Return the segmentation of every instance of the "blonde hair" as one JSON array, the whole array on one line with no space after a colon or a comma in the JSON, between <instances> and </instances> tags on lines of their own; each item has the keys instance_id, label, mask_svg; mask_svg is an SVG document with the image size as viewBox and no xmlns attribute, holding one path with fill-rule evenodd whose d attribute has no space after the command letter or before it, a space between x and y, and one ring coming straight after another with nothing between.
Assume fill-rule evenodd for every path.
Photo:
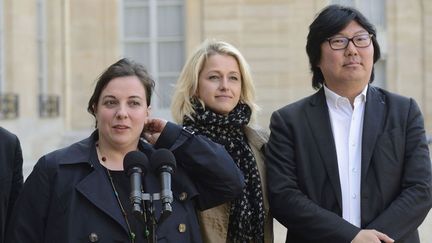
<instances>
[{"instance_id":1,"label":"blonde hair","mask_svg":"<svg viewBox=\"0 0 432 243\"><path fill-rule=\"evenodd\" d=\"M210 39L204 41L186 62L178 79L174 91L171 107L171 112L174 120L178 123L183 123L184 116L187 116L193 120L192 116L195 112L190 99L195 96L198 88L199 75L203 68L207 59L211 56L216 54L233 56L236 59L239 66L242 80L242 88L240 98L240 102L247 104L251 109L251 121L255 122L256 113L259 109L258 105L255 102L255 90L249 66L245 59L238 49L226 42L217 40L208 40ZM204 105L203 101L199 99L200 102Z\"/></svg>"}]
</instances>

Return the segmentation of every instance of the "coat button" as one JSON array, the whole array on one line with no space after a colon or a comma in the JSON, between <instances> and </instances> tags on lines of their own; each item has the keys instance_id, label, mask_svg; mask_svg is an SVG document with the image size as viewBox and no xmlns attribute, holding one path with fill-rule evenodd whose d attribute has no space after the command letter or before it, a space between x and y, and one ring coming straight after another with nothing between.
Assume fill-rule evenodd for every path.
<instances>
[{"instance_id":1,"label":"coat button","mask_svg":"<svg viewBox=\"0 0 432 243\"><path fill-rule=\"evenodd\" d=\"M185 201L187 198L187 193L185 192L183 192L179 194L179 200L181 201Z\"/></svg>"},{"instance_id":2,"label":"coat button","mask_svg":"<svg viewBox=\"0 0 432 243\"><path fill-rule=\"evenodd\" d=\"M186 232L186 224L181 223L180 225L179 223L178 229L180 233L182 233Z\"/></svg>"},{"instance_id":3,"label":"coat button","mask_svg":"<svg viewBox=\"0 0 432 243\"><path fill-rule=\"evenodd\" d=\"M99 241L98 236L97 234L92 232L91 234L90 232L89 238L90 242L98 242Z\"/></svg>"}]
</instances>

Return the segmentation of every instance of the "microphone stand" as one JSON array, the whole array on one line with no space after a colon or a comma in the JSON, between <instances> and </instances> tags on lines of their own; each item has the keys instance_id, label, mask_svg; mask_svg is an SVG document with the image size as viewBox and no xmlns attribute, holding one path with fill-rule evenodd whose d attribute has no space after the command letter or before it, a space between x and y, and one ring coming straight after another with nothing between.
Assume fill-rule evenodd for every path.
<instances>
[{"instance_id":1,"label":"microphone stand","mask_svg":"<svg viewBox=\"0 0 432 243\"><path fill-rule=\"evenodd\" d=\"M147 219L148 215L147 210L148 212L147 207L144 203L144 201L142 201L140 207L144 210L134 210L138 208L134 208L133 213L133 214L137 220L144 223L144 230L145 238L148 238L149 234L149 232L147 224Z\"/></svg>"},{"instance_id":2,"label":"microphone stand","mask_svg":"<svg viewBox=\"0 0 432 243\"><path fill-rule=\"evenodd\" d=\"M160 200L160 194L158 193L151 194L147 193L143 193L142 196L143 201L145 210L144 215L145 220L146 230L147 241L150 243L156 243L157 241L157 237L156 232L157 222L154 214L154 210L153 201L156 200Z\"/></svg>"}]
</instances>

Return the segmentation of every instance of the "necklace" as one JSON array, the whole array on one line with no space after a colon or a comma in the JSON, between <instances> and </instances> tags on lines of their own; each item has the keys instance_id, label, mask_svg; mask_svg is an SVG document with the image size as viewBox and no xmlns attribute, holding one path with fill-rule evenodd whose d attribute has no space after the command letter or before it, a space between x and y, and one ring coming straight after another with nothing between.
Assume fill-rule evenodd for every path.
<instances>
[{"instance_id":1,"label":"necklace","mask_svg":"<svg viewBox=\"0 0 432 243\"><path fill-rule=\"evenodd\" d=\"M131 241L131 243L134 243L136 235L135 234L131 229L130 223L129 223L127 214L122 204L115 186L110 171L106 168L107 173L110 181L111 186L113 190L118 203L121 210L123 216L126 222L129 233L129 237Z\"/></svg>"},{"instance_id":2,"label":"necklace","mask_svg":"<svg viewBox=\"0 0 432 243\"><path fill-rule=\"evenodd\" d=\"M127 227L129 232L129 238L131 242L132 243L136 242L135 241L136 236L134 232L132 231L128 218L128 216L122 204L117 191L111 174L108 168L105 168L110 181L110 183L117 201L121 210L123 216L126 222ZM96 142L96 147L98 150L100 154L102 154L101 153L98 142L97 144ZM106 157L105 157L101 155L101 159L104 163L106 161Z\"/></svg>"}]
</instances>

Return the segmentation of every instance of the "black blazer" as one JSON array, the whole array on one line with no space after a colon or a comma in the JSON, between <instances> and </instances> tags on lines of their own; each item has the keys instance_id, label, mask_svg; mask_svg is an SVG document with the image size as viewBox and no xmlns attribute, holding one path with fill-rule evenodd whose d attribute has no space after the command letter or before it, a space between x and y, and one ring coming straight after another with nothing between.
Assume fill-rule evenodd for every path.
<instances>
[{"instance_id":1,"label":"black blazer","mask_svg":"<svg viewBox=\"0 0 432 243\"><path fill-rule=\"evenodd\" d=\"M316 94L284 107L272 114L270 129L271 133L266 152L270 209L274 217L288 228L287 242L350 242L360 230L342 218L342 200L336 152L324 91L322 88ZM375 229L388 235L397 242L415 243L419 241L417 229L424 219L432 205L431 186L431 165L422 116L418 106L413 99L405 98L369 85L365 109L362 140L361 178L361 229Z\"/></svg>"},{"instance_id":2,"label":"black blazer","mask_svg":"<svg viewBox=\"0 0 432 243\"><path fill-rule=\"evenodd\" d=\"M16 136L0 126L0 243L4 243L4 238L5 228L9 220L11 211L17 197L22 187L23 182L22 165L23 161L21 148L19 140Z\"/></svg>"},{"instance_id":3,"label":"black blazer","mask_svg":"<svg viewBox=\"0 0 432 243\"><path fill-rule=\"evenodd\" d=\"M7 235L7 242L14 243L67 243L90 242L90 235L97 235L98 243L129 242L127 226L115 197L105 170L98 161L95 146L97 131L91 137L65 148L43 156L37 163L34 169L24 185L22 192L18 198ZM168 148L173 151L177 161L177 168L172 178L174 200L172 204L173 212L157 229L158 242L202 242L196 214L196 210L206 209L236 198L242 191L244 183L242 174L224 148L220 145L214 143L204 137L194 135L169 122L154 147L142 141L139 149L150 157L155 148ZM159 179L157 175L147 171L143 183L145 192L155 193L160 191ZM160 201L154 201L155 207L155 214L161 212Z\"/></svg>"}]
</instances>

